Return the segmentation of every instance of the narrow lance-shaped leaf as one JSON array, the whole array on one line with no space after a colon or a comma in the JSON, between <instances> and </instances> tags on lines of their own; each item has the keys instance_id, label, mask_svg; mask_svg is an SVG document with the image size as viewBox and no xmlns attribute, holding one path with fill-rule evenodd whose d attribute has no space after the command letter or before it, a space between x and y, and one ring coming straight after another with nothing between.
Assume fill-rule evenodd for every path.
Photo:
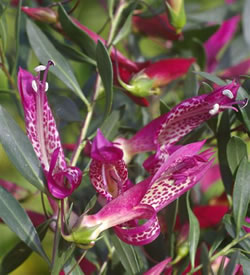
<instances>
[{"instance_id":1,"label":"narrow lance-shaped leaf","mask_svg":"<svg viewBox=\"0 0 250 275\"><path fill-rule=\"evenodd\" d=\"M128 273L129 274L138 274L142 271L141 269L142 267L140 263L140 259L137 250L137 248L131 245L125 243L120 240L116 235L112 234L111 240L116 249L118 256L123 266Z\"/></svg>"},{"instance_id":2,"label":"narrow lance-shaped leaf","mask_svg":"<svg viewBox=\"0 0 250 275\"><path fill-rule=\"evenodd\" d=\"M70 66L67 61L57 50L40 29L33 23L29 20L27 20L27 27L26 25L29 41L36 55L42 64L47 64L48 60L53 60L55 63L57 65L50 69L52 73L53 73L67 86L78 96L86 103L86 99L82 92L80 87L74 75Z\"/></svg>"},{"instance_id":3,"label":"narrow lance-shaped leaf","mask_svg":"<svg viewBox=\"0 0 250 275\"><path fill-rule=\"evenodd\" d=\"M3 146L8 156L12 162L19 171L27 180L41 191L44 191L44 179L42 169L31 144L27 137L5 109L0 105L0 142Z\"/></svg>"},{"instance_id":4,"label":"narrow lance-shaped leaf","mask_svg":"<svg viewBox=\"0 0 250 275\"><path fill-rule=\"evenodd\" d=\"M188 213L189 219L189 234L188 238L189 242L190 252L189 252L191 263L192 269L194 266L195 262L195 258L196 250L198 245L200 233L200 229L198 220L197 219L193 213L190 207L189 198L189 196L187 196L187 201L186 199Z\"/></svg>"},{"instance_id":5,"label":"narrow lance-shaped leaf","mask_svg":"<svg viewBox=\"0 0 250 275\"><path fill-rule=\"evenodd\" d=\"M105 91L106 97L106 103L104 115L104 119L105 119L111 109L113 98L113 76L112 65L108 52L106 48L100 40L99 40L97 44L96 53L97 67L99 71Z\"/></svg>"},{"instance_id":6,"label":"narrow lance-shaped leaf","mask_svg":"<svg viewBox=\"0 0 250 275\"><path fill-rule=\"evenodd\" d=\"M233 174L235 173L241 161L244 157L247 157L247 147L243 140L241 138L234 136L232 137L231 137L227 145L227 155L228 163L232 173Z\"/></svg>"},{"instance_id":7,"label":"narrow lance-shaped leaf","mask_svg":"<svg viewBox=\"0 0 250 275\"><path fill-rule=\"evenodd\" d=\"M12 231L16 233L19 238L24 242L34 251L41 255L47 262L49 262L48 258L43 249L41 245L39 237L35 228L24 210L20 205L5 189L0 186L0 217L9 227Z\"/></svg>"},{"instance_id":8,"label":"narrow lance-shaped leaf","mask_svg":"<svg viewBox=\"0 0 250 275\"><path fill-rule=\"evenodd\" d=\"M250 184L249 186L250 178L250 163L248 162L246 156L242 161L240 165L237 173L234 187L233 198L233 215L236 225L236 235L239 236L239 233L247 212L247 208L249 203L250 195Z\"/></svg>"}]
</instances>

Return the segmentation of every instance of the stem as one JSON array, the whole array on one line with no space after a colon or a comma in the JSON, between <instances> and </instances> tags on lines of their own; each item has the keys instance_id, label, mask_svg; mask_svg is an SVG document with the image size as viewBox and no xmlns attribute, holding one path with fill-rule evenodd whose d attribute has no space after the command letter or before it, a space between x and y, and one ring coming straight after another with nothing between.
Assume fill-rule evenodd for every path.
<instances>
[{"instance_id":1,"label":"stem","mask_svg":"<svg viewBox=\"0 0 250 275\"><path fill-rule=\"evenodd\" d=\"M6 67L4 54L3 53L2 45L0 42L0 55L1 63L1 67L4 73L8 79L10 84L12 88L12 89L16 90L16 88L17 88L15 83L9 72Z\"/></svg>"},{"instance_id":2,"label":"stem","mask_svg":"<svg viewBox=\"0 0 250 275\"><path fill-rule=\"evenodd\" d=\"M219 256L223 256L229 254L231 250L231 248L237 244L245 239L250 238L250 232L242 237L234 240L217 253L215 254L209 259L210 263L217 259ZM201 269L203 265L201 263L200 265L193 269L187 274L189 275L193 274L197 271Z\"/></svg>"},{"instance_id":3,"label":"stem","mask_svg":"<svg viewBox=\"0 0 250 275\"><path fill-rule=\"evenodd\" d=\"M107 266L109 260L112 259L113 254L115 251L115 247L113 246L110 251L108 255L106 260L104 261L101 267L99 273L98 271L98 275L104 274L103 273L105 270Z\"/></svg>"},{"instance_id":4,"label":"stem","mask_svg":"<svg viewBox=\"0 0 250 275\"><path fill-rule=\"evenodd\" d=\"M57 250L59 239L60 234L61 230L61 223L60 225L61 221L60 212L61 211L59 207L57 218L55 232L53 245L52 262L52 270L54 265L57 252Z\"/></svg>"},{"instance_id":5,"label":"stem","mask_svg":"<svg viewBox=\"0 0 250 275\"><path fill-rule=\"evenodd\" d=\"M101 79L99 74L98 74L96 82L95 88L90 106L88 106L88 112L86 118L83 123L82 126L79 138L78 139L76 148L73 153L71 158L70 165L75 166L80 155L82 150L84 147L86 143L85 141L90 123L93 115L94 110L99 93L101 85ZM125 0L121 0L116 10L114 17L113 16L113 21L111 21L111 26L107 42L107 45L110 46L112 41L114 37L114 35L122 13L127 4Z\"/></svg>"},{"instance_id":6,"label":"stem","mask_svg":"<svg viewBox=\"0 0 250 275\"><path fill-rule=\"evenodd\" d=\"M77 262L76 260L76 262L70 270L66 275L70 275L72 272L76 267L76 266L80 264L80 263L87 253L87 250L85 250L81 256L78 260Z\"/></svg>"}]
</instances>

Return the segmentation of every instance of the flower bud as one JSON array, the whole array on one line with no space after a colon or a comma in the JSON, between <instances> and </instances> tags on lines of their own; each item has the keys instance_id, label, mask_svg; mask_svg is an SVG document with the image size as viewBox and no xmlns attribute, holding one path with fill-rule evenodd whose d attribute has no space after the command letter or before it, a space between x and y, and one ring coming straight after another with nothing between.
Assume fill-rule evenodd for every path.
<instances>
[{"instance_id":1,"label":"flower bud","mask_svg":"<svg viewBox=\"0 0 250 275\"><path fill-rule=\"evenodd\" d=\"M49 8L41 7L38 8L22 7L22 11L25 13L30 17L35 20L41 21L42 22L51 24L56 23L57 23L57 13L53 10Z\"/></svg>"},{"instance_id":2,"label":"flower bud","mask_svg":"<svg viewBox=\"0 0 250 275\"><path fill-rule=\"evenodd\" d=\"M184 6L184 0L165 0L167 14L169 18L171 25L175 28L177 33L181 33L182 29L186 23L186 16Z\"/></svg>"}]
</instances>

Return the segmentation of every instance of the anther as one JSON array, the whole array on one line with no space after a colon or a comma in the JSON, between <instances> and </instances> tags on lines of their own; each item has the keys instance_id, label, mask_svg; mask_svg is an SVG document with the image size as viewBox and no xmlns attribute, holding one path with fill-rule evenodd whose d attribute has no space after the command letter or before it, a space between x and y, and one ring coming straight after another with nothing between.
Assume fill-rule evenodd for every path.
<instances>
[{"instance_id":1,"label":"anther","mask_svg":"<svg viewBox=\"0 0 250 275\"><path fill-rule=\"evenodd\" d=\"M46 82L45 85L45 91L46 93L49 87L48 82Z\"/></svg>"},{"instance_id":2,"label":"anther","mask_svg":"<svg viewBox=\"0 0 250 275\"><path fill-rule=\"evenodd\" d=\"M229 99L233 99L234 97L233 93L230 91L232 90L226 89L225 90L224 89L222 93L225 97L226 95Z\"/></svg>"},{"instance_id":3,"label":"anther","mask_svg":"<svg viewBox=\"0 0 250 275\"><path fill-rule=\"evenodd\" d=\"M45 71L46 70L46 66L42 65L40 65L34 68L34 70L38 73L42 71Z\"/></svg>"},{"instance_id":4,"label":"anther","mask_svg":"<svg viewBox=\"0 0 250 275\"><path fill-rule=\"evenodd\" d=\"M213 110L212 108L209 112L210 115L214 115L218 113L220 107L221 106L217 103L213 105Z\"/></svg>"},{"instance_id":5,"label":"anther","mask_svg":"<svg viewBox=\"0 0 250 275\"><path fill-rule=\"evenodd\" d=\"M39 91L38 90L37 82L34 80L32 80L32 87L35 92Z\"/></svg>"},{"instance_id":6,"label":"anther","mask_svg":"<svg viewBox=\"0 0 250 275\"><path fill-rule=\"evenodd\" d=\"M55 66L55 62L53 60L49 60L48 63L50 65Z\"/></svg>"}]
</instances>

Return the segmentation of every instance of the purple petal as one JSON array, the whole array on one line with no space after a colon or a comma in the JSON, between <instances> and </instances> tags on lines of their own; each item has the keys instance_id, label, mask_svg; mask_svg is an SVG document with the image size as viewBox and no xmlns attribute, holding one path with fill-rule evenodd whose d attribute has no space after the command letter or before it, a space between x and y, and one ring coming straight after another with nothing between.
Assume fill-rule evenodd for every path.
<instances>
[{"instance_id":1,"label":"purple petal","mask_svg":"<svg viewBox=\"0 0 250 275\"><path fill-rule=\"evenodd\" d=\"M0 186L1 186L7 190L10 193L18 200L21 200L28 196L29 192L29 191L22 187L17 185L17 184L7 181L0 179Z\"/></svg>"},{"instance_id":2,"label":"purple petal","mask_svg":"<svg viewBox=\"0 0 250 275\"><path fill-rule=\"evenodd\" d=\"M142 225L138 225L132 228L124 225L116 226L114 230L118 237L123 241L129 244L141 246L150 243L157 238L160 233L160 228L158 220L156 214L155 210L149 205L141 205L137 207L143 207L144 211L144 215L140 218L147 219L149 220Z\"/></svg>"},{"instance_id":3,"label":"purple petal","mask_svg":"<svg viewBox=\"0 0 250 275\"><path fill-rule=\"evenodd\" d=\"M170 256L169 258L166 259L157 264L151 268L146 272L145 271L144 275L159 275L163 272L167 265L171 260Z\"/></svg>"},{"instance_id":4,"label":"purple petal","mask_svg":"<svg viewBox=\"0 0 250 275\"><path fill-rule=\"evenodd\" d=\"M165 153L171 153L174 144L175 144L183 137L197 127L202 123L226 109L236 109L231 105L237 104L236 99L237 92L240 86L233 81L230 84L220 87L209 94L204 94L200 96L193 97L182 102L176 106L169 112L159 117L152 121L138 132L135 136L127 140L123 138L119 138L114 141L120 144L120 146L124 152L124 158L126 162L129 162L132 157L139 152L152 151L156 151L160 149L160 151L166 151Z\"/></svg>"},{"instance_id":5,"label":"purple petal","mask_svg":"<svg viewBox=\"0 0 250 275\"><path fill-rule=\"evenodd\" d=\"M126 165L124 161L122 160L117 161L113 164L102 163L102 162L93 159L90 165L90 170L89 174L91 182L94 187L98 193L103 196L109 201L121 193L127 191L129 183L128 180L128 173Z\"/></svg>"},{"instance_id":6,"label":"purple petal","mask_svg":"<svg viewBox=\"0 0 250 275\"><path fill-rule=\"evenodd\" d=\"M211 165L213 161L208 161L208 158L205 163L202 156L200 160L196 155L201 148L204 142L198 142L186 145L181 148L172 154L167 160L160 168L154 176L151 181L151 185L140 203L151 205L157 212L187 191L197 183Z\"/></svg>"},{"instance_id":7,"label":"purple petal","mask_svg":"<svg viewBox=\"0 0 250 275\"><path fill-rule=\"evenodd\" d=\"M246 75L249 74L250 70L250 59L248 59L238 64L228 68L221 73L220 74L221 77L227 79L231 79L239 77L242 75Z\"/></svg>"},{"instance_id":8,"label":"purple petal","mask_svg":"<svg viewBox=\"0 0 250 275\"><path fill-rule=\"evenodd\" d=\"M218 30L206 41L204 45L206 53L207 59L207 71L212 73L215 69L218 63L216 58L220 50L231 40L235 33L237 29L238 23L240 20L240 16L237 15L225 21L224 22Z\"/></svg>"},{"instance_id":9,"label":"purple petal","mask_svg":"<svg viewBox=\"0 0 250 275\"><path fill-rule=\"evenodd\" d=\"M59 148L57 148L53 153L50 165L50 169L46 176L47 176L47 183L49 191L54 198L62 199L71 195L74 190L80 185L82 177L82 173L80 169L76 167L66 167L65 169L58 172L54 172L56 164L58 161L59 152Z\"/></svg>"},{"instance_id":10,"label":"purple petal","mask_svg":"<svg viewBox=\"0 0 250 275\"><path fill-rule=\"evenodd\" d=\"M113 143L109 141L105 138L99 128L97 131L97 134L94 140L93 141L91 152L91 158L92 158L101 162L105 162L109 163L111 162L115 162L122 159L123 158L123 154L122 150L115 146L114 145Z\"/></svg>"},{"instance_id":11,"label":"purple petal","mask_svg":"<svg viewBox=\"0 0 250 275\"><path fill-rule=\"evenodd\" d=\"M60 148L57 165L55 166L55 170L58 171L66 168L66 164L60 140L55 121L50 108L48 105L47 97L44 92L43 99L43 106L37 106L37 94L32 87L32 81L37 79L33 75L24 69L20 68L18 74L18 87L24 111L26 126L27 135L31 142L33 146L34 150L42 165L44 169L47 173L49 169L49 165L53 153L56 148ZM42 117L38 121L40 111Z\"/></svg>"}]
</instances>

